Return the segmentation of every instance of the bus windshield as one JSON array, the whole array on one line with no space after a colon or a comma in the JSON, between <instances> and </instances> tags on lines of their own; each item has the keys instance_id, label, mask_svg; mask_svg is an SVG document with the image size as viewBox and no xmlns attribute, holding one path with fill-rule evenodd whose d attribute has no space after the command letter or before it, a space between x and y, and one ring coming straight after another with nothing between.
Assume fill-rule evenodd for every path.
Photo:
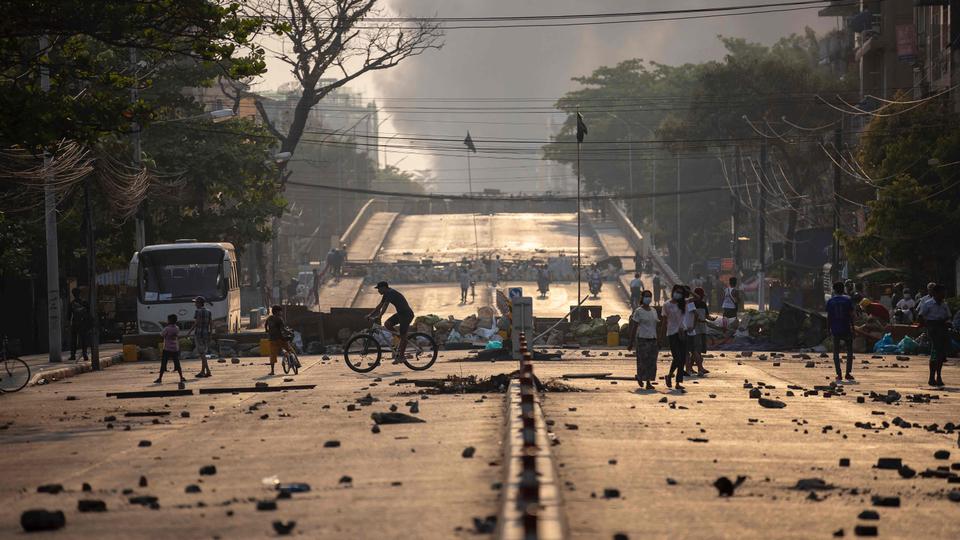
<instances>
[{"instance_id":1,"label":"bus windshield","mask_svg":"<svg viewBox=\"0 0 960 540\"><path fill-rule=\"evenodd\" d=\"M226 295L227 288L222 269L224 254L223 250L214 248L191 248L189 249L173 249L140 253L139 258L140 286L140 300L147 303L160 302L188 301L198 296L203 296L209 301L222 300Z\"/></svg>"}]
</instances>

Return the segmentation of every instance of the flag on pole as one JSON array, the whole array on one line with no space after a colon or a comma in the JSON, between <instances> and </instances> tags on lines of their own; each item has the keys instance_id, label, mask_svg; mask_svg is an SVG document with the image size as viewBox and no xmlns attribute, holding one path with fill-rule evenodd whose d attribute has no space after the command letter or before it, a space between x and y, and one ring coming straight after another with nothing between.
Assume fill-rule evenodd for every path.
<instances>
[{"instance_id":1,"label":"flag on pole","mask_svg":"<svg viewBox=\"0 0 960 540\"><path fill-rule=\"evenodd\" d=\"M577 111L577 142L582 144L584 137L588 132L587 126L584 122L582 115Z\"/></svg>"},{"instance_id":2,"label":"flag on pole","mask_svg":"<svg viewBox=\"0 0 960 540\"><path fill-rule=\"evenodd\" d=\"M468 149L474 153L477 153L477 150L471 137L468 130L468 132L465 139L464 139L463 143Z\"/></svg>"}]
</instances>

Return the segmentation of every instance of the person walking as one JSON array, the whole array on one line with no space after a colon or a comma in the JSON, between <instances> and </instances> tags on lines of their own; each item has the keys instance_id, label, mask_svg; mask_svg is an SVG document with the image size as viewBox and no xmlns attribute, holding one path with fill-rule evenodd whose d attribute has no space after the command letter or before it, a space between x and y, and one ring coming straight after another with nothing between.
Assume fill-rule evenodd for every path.
<instances>
[{"instance_id":1,"label":"person walking","mask_svg":"<svg viewBox=\"0 0 960 540\"><path fill-rule=\"evenodd\" d=\"M935 284L929 297L921 303L918 315L922 324L926 329L931 346L930 369L928 384L932 386L940 387L944 386L942 375L942 369L947 357L950 345L949 332L949 327L951 319L951 311L944 299L946 290L943 284Z\"/></svg>"},{"instance_id":2,"label":"person walking","mask_svg":"<svg viewBox=\"0 0 960 540\"><path fill-rule=\"evenodd\" d=\"M693 365L697 365L702 374L703 369L702 364L702 357L700 353L699 340L697 330L699 319L695 299L691 293L689 287L684 286L685 299L683 321L683 337L685 342L686 360L684 367L686 376L693 376Z\"/></svg>"},{"instance_id":3,"label":"person walking","mask_svg":"<svg viewBox=\"0 0 960 540\"><path fill-rule=\"evenodd\" d=\"M460 289L460 300L461 304L467 304L467 295L471 282L470 272L466 266L461 266L458 277Z\"/></svg>"},{"instance_id":4,"label":"person walking","mask_svg":"<svg viewBox=\"0 0 960 540\"><path fill-rule=\"evenodd\" d=\"M723 298L721 304L724 318L736 318L738 314L741 305L742 305L740 292L737 286L737 277L730 277L728 282L729 286L724 289Z\"/></svg>"},{"instance_id":5,"label":"person walking","mask_svg":"<svg viewBox=\"0 0 960 540\"><path fill-rule=\"evenodd\" d=\"M205 306L205 298L199 295L195 300L194 326L185 335L194 335L195 350L201 360L201 371L194 377L203 378L212 376L208 363L207 355L212 332L212 313Z\"/></svg>"},{"instance_id":6,"label":"person walking","mask_svg":"<svg viewBox=\"0 0 960 540\"><path fill-rule=\"evenodd\" d=\"M163 350L161 356L161 364L158 378L153 382L156 384L162 384L162 378L166 370L168 360L172 360L175 371L179 374L181 383L187 382L182 373L179 354L179 329L177 325L178 317L174 314L170 314L167 319L168 323L161 332L161 336L163 340Z\"/></svg>"},{"instance_id":7,"label":"person walking","mask_svg":"<svg viewBox=\"0 0 960 540\"><path fill-rule=\"evenodd\" d=\"M654 305L660 305L661 300L662 284L661 278L659 272L655 271L652 279L653 295L653 299Z\"/></svg>"},{"instance_id":8,"label":"person walking","mask_svg":"<svg viewBox=\"0 0 960 540\"><path fill-rule=\"evenodd\" d=\"M641 298L644 288L639 272L635 272L634 277L629 283L630 289L630 293L631 309L635 310L641 305Z\"/></svg>"},{"instance_id":9,"label":"person walking","mask_svg":"<svg viewBox=\"0 0 960 540\"><path fill-rule=\"evenodd\" d=\"M652 381L656 379L657 359L659 350L657 336L660 318L656 310L652 308L653 295L651 291L645 290L641 294L639 306L632 313L628 330L629 339L628 350L633 350L635 341L636 345L637 373L636 378L639 385L646 390L653 390Z\"/></svg>"},{"instance_id":10,"label":"person walking","mask_svg":"<svg viewBox=\"0 0 960 540\"><path fill-rule=\"evenodd\" d=\"M269 349L270 375L275 375L275 367L279 354L285 350L290 350L290 345L286 337L286 325L282 316L283 308L281 305L275 305L271 307L272 314L265 319L264 327L269 339L270 345Z\"/></svg>"},{"instance_id":11,"label":"person walking","mask_svg":"<svg viewBox=\"0 0 960 540\"><path fill-rule=\"evenodd\" d=\"M685 329L683 325L684 312L686 304L685 289L682 285L675 285L672 290L671 299L665 303L663 310L666 321L666 335L669 342L672 358L672 362L668 374L664 377L667 388L672 388L672 379L676 373L677 382L676 389L680 391L685 390L682 386L686 360L686 350Z\"/></svg>"},{"instance_id":12,"label":"person walking","mask_svg":"<svg viewBox=\"0 0 960 540\"><path fill-rule=\"evenodd\" d=\"M709 307L706 301L704 288L696 288L694 291L694 303L696 308L697 314L696 337L694 346L698 351L699 355L698 370L698 375L702 376L708 374L709 370L705 369L703 365L703 356L707 351L706 321L711 320L716 320L716 317L711 315L709 311Z\"/></svg>"},{"instance_id":13,"label":"person walking","mask_svg":"<svg viewBox=\"0 0 960 540\"><path fill-rule=\"evenodd\" d=\"M69 320L71 351L69 361L76 361L76 351L79 345L82 351L82 361L88 361L88 350L89 336L91 325L91 321L88 303L82 299L80 290L75 288L72 291L73 299L70 301L68 315Z\"/></svg>"},{"instance_id":14,"label":"person walking","mask_svg":"<svg viewBox=\"0 0 960 540\"><path fill-rule=\"evenodd\" d=\"M847 352L846 373L846 379L851 381L855 379L852 374L853 357L853 339L854 333L853 328L855 317L855 306L851 298L845 294L845 283L837 281L833 285L833 295L826 305L828 323L833 339L833 356L837 381L842 380L840 353L841 342L845 343Z\"/></svg>"},{"instance_id":15,"label":"person walking","mask_svg":"<svg viewBox=\"0 0 960 540\"><path fill-rule=\"evenodd\" d=\"M545 264L537 268L537 278L538 290L540 294L540 298L546 298L548 291L549 293L550 277L549 272Z\"/></svg>"}]
</instances>

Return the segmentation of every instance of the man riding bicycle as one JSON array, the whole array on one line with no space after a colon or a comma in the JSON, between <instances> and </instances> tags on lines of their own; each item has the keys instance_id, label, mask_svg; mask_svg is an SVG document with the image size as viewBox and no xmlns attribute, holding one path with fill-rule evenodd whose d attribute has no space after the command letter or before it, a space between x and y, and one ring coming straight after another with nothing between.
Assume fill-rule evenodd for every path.
<instances>
[{"instance_id":1,"label":"man riding bicycle","mask_svg":"<svg viewBox=\"0 0 960 540\"><path fill-rule=\"evenodd\" d=\"M371 320L379 319L386 311L389 305L393 305L396 312L384 322L384 327L394 333L394 327L399 325L399 333L400 341L397 353L393 360L393 364L401 364L405 354L407 342L406 338L410 325L414 319L414 313L404 296L398 291L389 287L387 281L382 281L376 284L376 289L382 297L381 303L366 317Z\"/></svg>"}]
</instances>

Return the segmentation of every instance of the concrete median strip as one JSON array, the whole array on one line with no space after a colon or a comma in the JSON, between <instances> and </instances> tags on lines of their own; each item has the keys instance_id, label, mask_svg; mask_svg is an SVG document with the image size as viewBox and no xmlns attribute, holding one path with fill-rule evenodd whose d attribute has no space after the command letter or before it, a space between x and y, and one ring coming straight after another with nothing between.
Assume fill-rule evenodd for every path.
<instances>
[{"instance_id":1,"label":"concrete median strip","mask_svg":"<svg viewBox=\"0 0 960 540\"><path fill-rule=\"evenodd\" d=\"M520 380L515 379L510 382L506 395L506 429L503 446L505 475L498 519L497 537L501 539L562 539L568 537L564 517L556 467L551 453L546 424L537 394L531 390L532 402L527 400L527 407L532 406L532 414L527 415L526 422L522 413L524 408ZM525 429L525 422L528 426L533 419L533 430ZM536 471L528 476L524 471ZM525 431L529 440L525 444Z\"/></svg>"},{"instance_id":2,"label":"concrete median strip","mask_svg":"<svg viewBox=\"0 0 960 540\"><path fill-rule=\"evenodd\" d=\"M43 370L31 375L28 386L32 386L38 384L46 384L74 376L80 374L94 371L91 362L78 362L59 367ZM100 361L101 370L110 367L115 364L123 362L123 357L122 353L117 353L108 356L102 357Z\"/></svg>"}]
</instances>

